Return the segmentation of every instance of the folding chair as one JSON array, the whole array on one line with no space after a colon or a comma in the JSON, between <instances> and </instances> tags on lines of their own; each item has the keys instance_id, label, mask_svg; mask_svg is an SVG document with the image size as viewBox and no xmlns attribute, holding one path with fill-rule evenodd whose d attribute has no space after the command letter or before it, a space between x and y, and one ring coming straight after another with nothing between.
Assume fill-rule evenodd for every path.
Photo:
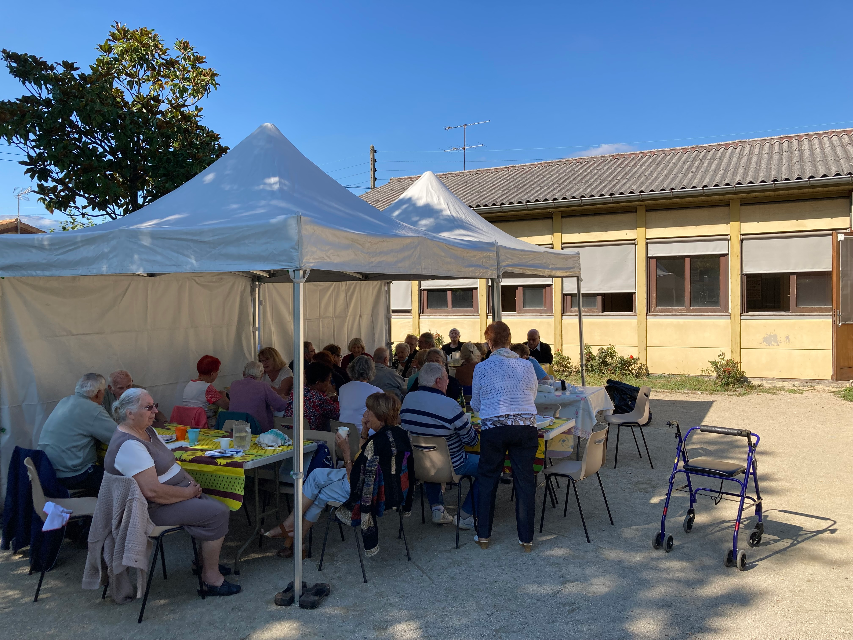
<instances>
[{"instance_id":1,"label":"folding chair","mask_svg":"<svg viewBox=\"0 0 853 640\"><path fill-rule=\"evenodd\" d=\"M459 549L459 527L462 499L462 479L468 479L470 492L476 479L471 475L460 476L455 473L450 456L447 441L444 437L429 437L410 434L410 438L417 477L415 481L421 483L421 497L422 523L425 523L424 498L424 482L429 482L441 484L455 484L457 488L456 548ZM474 509L475 523L476 529L476 509Z\"/></svg>"},{"instance_id":2,"label":"folding chair","mask_svg":"<svg viewBox=\"0 0 853 640\"><path fill-rule=\"evenodd\" d=\"M590 541L577 490L577 482L595 474L599 484L611 524L614 524L598 470L604 465L606 457L606 447L608 428L592 433L581 461L566 460L543 470L546 478L546 485L543 497L542 512L540 522L540 534L543 530L546 504L552 477L565 477L568 481L566 495L564 501L564 518L567 514L570 485L573 489L588 544Z\"/></svg>"},{"instance_id":3,"label":"folding chair","mask_svg":"<svg viewBox=\"0 0 853 640\"><path fill-rule=\"evenodd\" d=\"M634 429L639 427L651 468L654 468L643 431L644 427L649 423L651 417L649 396L651 391L650 387L641 387L633 412L625 414L608 415L604 417L606 423L610 426L616 426L617 430L616 449L614 463L614 469L618 463L618 457L619 439L621 426L625 426L631 428L632 433L638 453L639 457L642 458L638 443Z\"/></svg>"},{"instance_id":4,"label":"folding chair","mask_svg":"<svg viewBox=\"0 0 853 640\"><path fill-rule=\"evenodd\" d=\"M98 498L88 497L82 498L50 498L50 501L62 507L72 511L71 519L91 518L94 514ZM48 516L44 511L44 507L48 500L45 496L36 468L31 458L27 457L24 461L31 484L31 490L34 509L44 523ZM46 564L42 568L33 602L37 602L45 574L49 568Z\"/></svg>"}]
</instances>

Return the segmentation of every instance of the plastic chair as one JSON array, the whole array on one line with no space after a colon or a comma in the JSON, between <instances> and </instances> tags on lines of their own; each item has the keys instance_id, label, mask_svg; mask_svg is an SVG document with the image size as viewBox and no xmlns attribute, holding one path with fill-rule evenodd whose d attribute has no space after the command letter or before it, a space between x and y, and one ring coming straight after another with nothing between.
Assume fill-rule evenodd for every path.
<instances>
[{"instance_id":1,"label":"plastic chair","mask_svg":"<svg viewBox=\"0 0 853 640\"><path fill-rule=\"evenodd\" d=\"M163 544L163 538L169 534L184 531L184 526L157 526L148 536L154 543L155 547L148 575L145 591L143 597L140 611L137 622L141 624L148 598L154 573L156 569L158 554L160 555L164 581L167 579L165 552ZM199 586L198 593L205 600L204 588L202 579L201 564L199 561L198 551L195 539L191 537L195 567L198 567L198 582ZM105 585L102 595L102 599L105 599L108 585Z\"/></svg>"},{"instance_id":2,"label":"plastic chair","mask_svg":"<svg viewBox=\"0 0 853 640\"><path fill-rule=\"evenodd\" d=\"M50 498L50 501L64 508L72 511L71 519L79 519L93 516L97 505L97 498L85 497L81 498ZM48 500L45 496L36 468L31 458L27 457L24 461L31 484L33 504L34 509L44 523L48 516L44 511L44 507ZM41 572L33 602L37 602L47 568L45 566Z\"/></svg>"},{"instance_id":3,"label":"plastic chair","mask_svg":"<svg viewBox=\"0 0 853 640\"><path fill-rule=\"evenodd\" d=\"M208 428L207 416L204 409L200 407L174 406L170 416L170 422L194 428Z\"/></svg>"},{"instance_id":4,"label":"plastic chair","mask_svg":"<svg viewBox=\"0 0 853 640\"><path fill-rule=\"evenodd\" d=\"M617 431L616 448L614 464L614 469L618 463L618 457L619 441L621 426L625 426L631 428L632 433L638 453L639 457L642 458L639 446L634 429L639 427L651 468L654 468L643 431L643 428L650 422L650 402L649 398L651 390L648 386L641 388L633 411L626 414L607 415L604 419L608 426L617 426Z\"/></svg>"},{"instance_id":5,"label":"plastic chair","mask_svg":"<svg viewBox=\"0 0 853 640\"><path fill-rule=\"evenodd\" d=\"M545 511L549 490L554 491L550 484L552 478L561 477L567 478L574 491L587 542L591 542L588 533L577 490L577 483L594 474L598 480L611 525L614 524L599 473L599 469L604 465L606 457L606 447L608 428L592 433L581 461L566 460L543 470L546 480L545 492L543 496L542 512L540 522L540 533L542 533L544 523ZM564 504L564 518L567 515L569 488L568 484Z\"/></svg>"},{"instance_id":6,"label":"plastic chair","mask_svg":"<svg viewBox=\"0 0 853 640\"><path fill-rule=\"evenodd\" d=\"M255 417L248 413L242 412L226 411L220 410L217 415L216 428L218 430L223 430L227 431L228 429L224 428L227 421L239 421L248 422L250 426L252 435L259 435L262 433L262 429Z\"/></svg>"},{"instance_id":7,"label":"plastic chair","mask_svg":"<svg viewBox=\"0 0 853 640\"><path fill-rule=\"evenodd\" d=\"M469 483L469 492L472 488L475 478L469 475L461 476L456 474L453 467L446 438L442 437L432 437L410 434L416 473L416 482L421 482L421 495L422 523L425 523L424 500L424 490L423 483L428 482L442 484L457 484L456 549L459 549L459 524L462 500L462 479L467 479Z\"/></svg>"}]
</instances>

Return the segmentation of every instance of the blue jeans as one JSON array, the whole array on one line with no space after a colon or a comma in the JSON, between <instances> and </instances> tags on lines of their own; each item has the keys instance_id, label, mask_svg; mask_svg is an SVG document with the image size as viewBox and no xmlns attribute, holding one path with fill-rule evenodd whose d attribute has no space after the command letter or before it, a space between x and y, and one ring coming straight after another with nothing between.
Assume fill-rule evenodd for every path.
<instances>
[{"instance_id":1,"label":"blue jeans","mask_svg":"<svg viewBox=\"0 0 853 640\"><path fill-rule=\"evenodd\" d=\"M467 454L466 461L460 469L454 471L459 475L469 475L474 477L474 482L463 503L461 510L470 515L473 514L473 503L478 488L477 475L480 456L475 454ZM424 489L428 500L432 508L444 505L442 486L438 483L424 483Z\"/></svg>"}]
</instances>

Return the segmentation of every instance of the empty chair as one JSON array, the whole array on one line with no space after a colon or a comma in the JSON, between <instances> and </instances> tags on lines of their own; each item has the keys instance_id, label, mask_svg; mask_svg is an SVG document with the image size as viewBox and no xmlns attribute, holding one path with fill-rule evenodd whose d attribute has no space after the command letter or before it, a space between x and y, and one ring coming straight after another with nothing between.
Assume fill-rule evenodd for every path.
<instances>
[{"instance_id":1,"label":"empty chair","mask_svg":"<svg viewBox=\"0 0 853 640\"><path fill-rule=\"evenodd\" d=\"M653 468L653 464L650 456L643 429L649 422L651 417L649 396L651 391L650 387L640 387L640 389L634 409L631 413L605 416L605 420L608 426L617 426L616 450L614 458L614 469L618 463L618 455L620 431L622 425L631 428L636 447L640 458L642 457L634 429L639 427L651 468Z\"/></svg>"},{"instance_id":2,"label":"empty chair","mask_svg":"<svg viewBox=\"0 0 853 640\"><path fill-rule=\"evenodd\" d=\"M569 489L573 489L588 544L590 540L577 490L577 483L594 474L598 480L611 525L614 524L598 470L603 466L606 458L606 447L608 428L592 433L581 461L566 460L543 470L546 478L546 482L540 524L540 534L544 525L545 510L549 491L553 491L551 484L551 478L564 477L569 481L564 502L564 518L567 514Z\"/></svg>"},{"instance_id":3,"label":"empty chair","mask_svg":"<svg viewBox=\"0 0 853 640\"><path fill-rule=\"evenodd\" d=\"M98 498L84 497L82 498L50 498L50 501L72 512L71 519L90 517L94 514ZM44 511L44 507L48 500L45 496L36 468L31 458L27 457L24 461L31 484L33 507L43 522L47 520L47 515ZM37 602L45 574L49 567L43 566L33 601Z\"/></svg>"},{"instance_id":4,"label":"empty chair","mask_svg":"<svg viewBox=\"0 0 853 640\"><path fill-rule=\"evenodd\" d=\"M461 476L456 474L452 463L446 437L437 437L421 436L410 434L416 473L416 482L421 483L421 496L422 522L425 522L424 507L424 481L443 485L448 483L457 485L456 547L459 548L459 526L462 501L462 490L461 481L466 478L469 483L469 491L473 489L474 477L469 475Z\"/></svg>"},{"instance_id":5,"label":"empty chair","mask_svg":"<svg viewBox=\"0 0 853 640\"><path fill-rule=\"evenodd\" d=\"M207 416L204 409L200 407L174 406L170 416L170 422L194 428L208 428Z\"/></svg>"}]
</instances>

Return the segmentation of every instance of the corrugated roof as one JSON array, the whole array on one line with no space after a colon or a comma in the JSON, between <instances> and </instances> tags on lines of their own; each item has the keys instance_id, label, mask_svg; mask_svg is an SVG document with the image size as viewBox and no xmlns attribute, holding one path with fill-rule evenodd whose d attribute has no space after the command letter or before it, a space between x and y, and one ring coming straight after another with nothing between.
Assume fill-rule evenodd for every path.
<instances>
[{"instance_id":1,"label":"corrugated roof","mask_svg":"<svg viewBox=\"0 0 853 640\"><path fill-rule=\"evenodd\" d=\"M818 178L853 175L853 128L692 146L577 158L437 174L454 194L472 208L543 202L571 201L586 198L658 193L685 192L705 188L739 185L781 183ZM381 210L396 200L419 176L393 178L386 184L360 196Z\"/></svg>"},{"instance_id":2,"label":"corrugated roof","mask_svg":"<svg viewBox=\"0 0 853 640\"><path fill-rule=\"evenodd\" d=\"M11 218L9 219L4 219L0 220L0 234L15 234L18 230L17 218ZM32 234L45 233L45 231L22 221L20 223L20 228L21 234Z\"/></svg>"}]
</instances>

